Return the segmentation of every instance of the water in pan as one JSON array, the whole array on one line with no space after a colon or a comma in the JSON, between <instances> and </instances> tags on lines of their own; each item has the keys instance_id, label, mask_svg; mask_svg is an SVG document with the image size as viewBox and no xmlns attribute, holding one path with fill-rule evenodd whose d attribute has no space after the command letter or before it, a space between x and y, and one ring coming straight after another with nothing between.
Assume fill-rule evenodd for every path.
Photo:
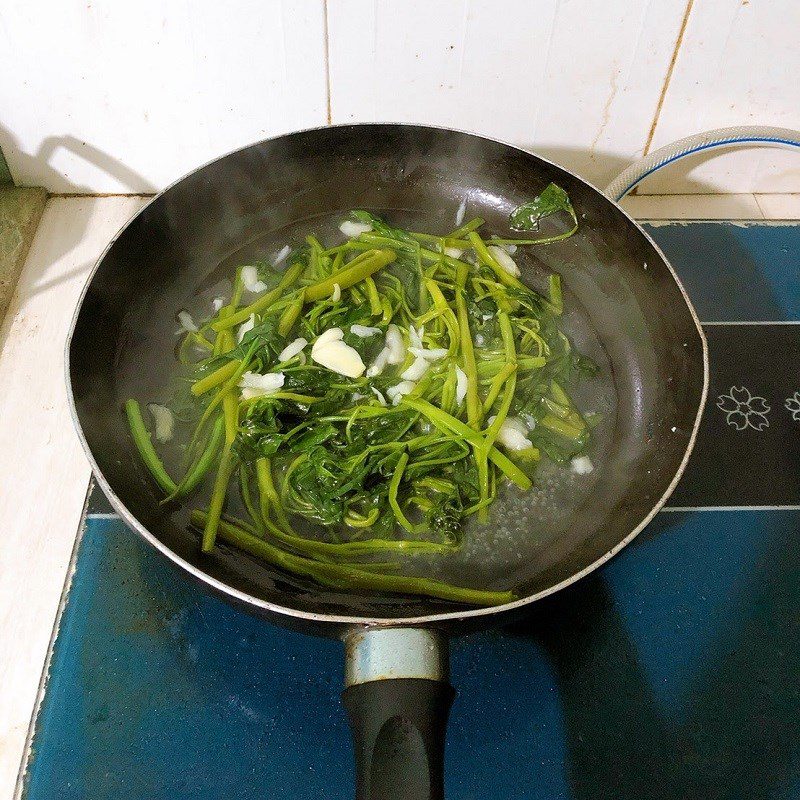
<instances>
[{"instance_id":1,"label":"water in pan","mask_svg":"<svg viewBox=\"0 0 800 800\"><path fill-rule=\"evenodd\" d=\"M545 558L549 546L568 531L572 539L575 513L590 499L593 485L602 474L605 453L611 442L616 413L616 400L611 365L587 314L565 285L564 330L579 350L593 359L601 367L598 375L569 388L580 410L599 413L601 421L595 430L589 454L595 469L590 475L578 475L543 458L537 471L534 488L526 493L504 483L490 511L490 524L468 523L462 548L452 556L409 560L409 571L479 588L508 588L526 579ZM197 321L211 316L214 297L229 297L232 276L238 265L271 259L287 245L297 245L311 232L325 243L335 243L343 239L338 227L342 214L300 220L289 227L265 235L244 245L205 272L193 286L180 282L180 287L159 298L156 310L151 307L151 317L164 314L168 324L155 337L151 351L154 360L140 375L135 395L145 401L164 402L175 384L174 335L176 310L186 308ZM452 209L437 219L402 210L380 210L381 214L397 225L419 230L445 231L453 226ZM536 289L544 290L549 272L537 260L535 247L520 247L514 256L522 271L524 280ZM182 454L192 427L178 425L175 440L161 450L166 466L174 475L180 472ZM229 491L230 509L243 517L238 490ZM196 496L209 496L211 477L206 486L199 489ZM187 508L176 509L174 513L185 524ZM300 522L298 529L309 535L315 534Z\"/></svg>"}]
</instances>

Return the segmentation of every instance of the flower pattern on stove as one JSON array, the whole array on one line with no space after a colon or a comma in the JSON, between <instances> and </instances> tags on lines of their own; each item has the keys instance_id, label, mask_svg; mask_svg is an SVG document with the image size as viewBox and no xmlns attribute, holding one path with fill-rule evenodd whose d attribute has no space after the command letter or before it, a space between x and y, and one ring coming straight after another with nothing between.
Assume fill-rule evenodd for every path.
<instances>
[{"instance_id":1,"label":"flower pattern on stove","mask_svg":"<svg viewBox=\"0 0 800 800\"><path fill-rule=\"evenodd\" d=\"M785 402L785 408L791 412L792 419L795 421L800 422L800 391L796 391L793 396L786 399Z\"/></svg>"},{"instance_id":2,"label":"flower pattern on stove","mask_svg":"<svg viewBox=\"0 0 800 800\"><path fill-rule=\"evenodd\" d=\"M769 423L766 415L771 410L764 397L753 396L747 388L732 386L727 394L722 394L718 397L716 405L726 416L727 424L732 426L741 432L749 427L758 431L768 427Z\"/></svg>"}]
</instances>

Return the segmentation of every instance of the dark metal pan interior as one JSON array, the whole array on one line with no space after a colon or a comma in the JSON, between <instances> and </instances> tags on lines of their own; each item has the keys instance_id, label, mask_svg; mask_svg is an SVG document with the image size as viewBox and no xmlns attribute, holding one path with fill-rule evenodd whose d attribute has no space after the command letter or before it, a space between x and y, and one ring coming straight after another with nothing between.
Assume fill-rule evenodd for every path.
<instances>
[{"instance_id":1,"label":"dark metal pan interior","mask_svg":"<svg viewBox=\"0 0 800 800\"><path fill-rule=\"evenodd\" d=\"M86 292L69 349L71 387L78 419L90 452L118 503L169 552L235 591L299 612L378 618L416 617L459 611L459 607L440 601L331 593L281 574L223 546L210 556L200 556L196 533L188 530L186 510L158 506L159 496L133 448L120 406L128 396L155 401L174 376L175 310L208 300L217 283L250 257L267 255L311 232L332 237L345 211L363 207L422 230L448 230L460 201L467 199L469 216L484 216L489 232L507 234L507 213L554 181L567 190L580 217L580 232L564 242L519 252L527 280L538 287L551 269L562 274L569 309L568 331L602 366L602 378L586 396L603 414L591 477L544 474L532 495L502 500L493 524L469 539L475 543L443 576L490 588L518 587L523 596L541 593L589 567L618 545L645 520L673 482L689 446L704 391L704 344L690 307L666 262L639 228L600 193L572 175L528 153L472 135L432 128L392 125L360 125L313 130L266 141L227 156L191 174L159 196L124 229L103 258Z\"/></svg>"}]
</instances>

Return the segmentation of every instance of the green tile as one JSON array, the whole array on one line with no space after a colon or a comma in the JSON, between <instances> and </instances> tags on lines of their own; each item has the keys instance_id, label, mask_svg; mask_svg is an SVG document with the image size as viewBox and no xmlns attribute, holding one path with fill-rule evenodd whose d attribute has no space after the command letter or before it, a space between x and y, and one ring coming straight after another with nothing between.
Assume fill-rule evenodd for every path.
<instances>
[{"instance_id":1,"label":"green tile","mask_svg":"<svg viewBox=\"0 0 800 800\"><path fill-rule=\"evenodd\" d=\"M48 193L43 188L18 188L10 185L0 188L0 322L4 317L44 208Z\"/></svg>"}]
</instances>

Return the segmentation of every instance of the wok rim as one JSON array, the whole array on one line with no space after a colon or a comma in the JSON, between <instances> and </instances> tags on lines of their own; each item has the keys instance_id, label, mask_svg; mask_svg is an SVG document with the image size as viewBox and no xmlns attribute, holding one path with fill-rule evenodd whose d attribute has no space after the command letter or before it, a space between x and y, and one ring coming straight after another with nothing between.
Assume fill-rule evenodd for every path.
<instances>
[{"instance_id":1,"label":"wok rim","mask_svg":"<svg viewBox=\"0 0 800 800\"><path fill-rule=\"evenodd\" d=\"M259 612L322 625L341 626L406 627L486 618L519 610L566 588L604 565L635 539L663 507L682 476L695 445L709 390L710 374L707 340L697 313L679 277L661 249L645 230L620 205L619 201L609 197L598 187L566 168L536 153L500 139L456 128L408 122L385 122L342 123L314 126L272 136L233 149L208 161L179 177L151 198L115 234L101 253L86 279L73 314L65 345L65 376L70 415L82 448L90 464L94 478L121 519L151 546L196 580L223 596ZM72 387L70 353L77 322L93 279L109 251L134 221L153 203L179 183L209 166L230 156L261 144L306 133L339 128L355 128L392 127L413 128L456 133L503 146L537 159L566 173L599 194L616 208L650 244L665 264L680 292L693 321L702 346L703 386L691 433L682 459L670 483L649 512L623 539L590 564L567 578L547 588L505 604L406 617L369 617L305 611L264 600L236 589L210 575L187 561L162 542L130 512L111 487L97 463L85 436L78 414Z\"/></svg>"}]
</instances>

